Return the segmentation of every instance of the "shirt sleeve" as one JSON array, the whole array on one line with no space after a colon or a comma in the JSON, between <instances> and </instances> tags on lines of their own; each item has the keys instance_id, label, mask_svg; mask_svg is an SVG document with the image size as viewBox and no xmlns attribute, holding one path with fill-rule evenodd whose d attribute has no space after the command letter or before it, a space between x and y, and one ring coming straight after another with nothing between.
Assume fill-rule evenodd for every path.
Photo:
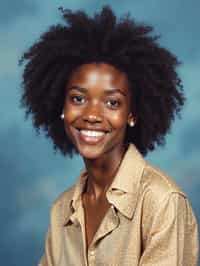
<instances>
[{"instance_id":1,"label":"shirt sleeve","mask_svg":"<svg viewBox=\"0 0 200 266\"><path fill-rule=\"evenodd\" d=\"M39 262L38 265L39 266L52 266L54 265L53 262L51 248L52 248L51 243L51 234L50 227L49 227L46 235L45 246L45 252L42 257L41 257Z\"/></svg>"},{"instance_id":2,"label":"shirt sleeve","mask_svg":"<svg viewBox=\"0 0 200 266\"><path fill-rule=\"evenodd\" d=\"M176 192L170 192L164 199L160 205L153 219L149 235L147 239L147 243L142 255L140 259L139 266L154 266L152 265L161 266L197 266L198 264L199 243L198 240L198 228L195 216L187 198L183 194Z\"/></svg>"}]
</instances>

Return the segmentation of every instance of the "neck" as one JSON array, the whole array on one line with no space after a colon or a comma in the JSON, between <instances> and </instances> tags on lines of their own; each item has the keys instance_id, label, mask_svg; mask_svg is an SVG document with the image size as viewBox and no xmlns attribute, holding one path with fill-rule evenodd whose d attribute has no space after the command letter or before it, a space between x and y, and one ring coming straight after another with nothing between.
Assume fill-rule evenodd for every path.
<instances>
[{"instance_id":1,"label":"neck","mask_svg":"<svg viewBox=\"0 0 200 266\"><path fill-rule=\"evenodd\" d=\"M85 193L93 199L95 200L104 197L116 174L126 150L126 149L125 145L124 145L113 152L114 151L111 151L96 159L88 159L84 158L84 160L86 167L88 175L88 179L86 188Z\"/></svg>"}]
</instances>

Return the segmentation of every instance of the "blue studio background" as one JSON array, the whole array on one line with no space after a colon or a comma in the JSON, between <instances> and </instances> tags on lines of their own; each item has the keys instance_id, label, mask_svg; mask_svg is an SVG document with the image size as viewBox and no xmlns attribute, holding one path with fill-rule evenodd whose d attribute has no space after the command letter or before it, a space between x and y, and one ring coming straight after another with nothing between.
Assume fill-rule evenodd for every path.
<instances>
[{"instance_id":1,"label":"blue studio background","mask_svg":"<svg viewBox=\"0 0 200 266\"><path fill-rule=\"evenodd\" d=\"M31 124L31 120L25 121L24 110L20 109L19 101L22 91L20 87L22 68L18 66L18 61L23 51L27 49L50 25L61 22L60 13L57 8L61 6L72 9L84 8L90 14L101 9L104 4L110 4L118 16L128 11L137 21L149 23L155 27L155 32L161 34L160 43L176 54L183 63L179 70L184 85L187 101L180 120L176 119L168 136L164 148L160 148L147 156L148 160L172 176L187 195L194 210L198 221L200 220L200 205L199 201L200 181L199 175L200 171L200 143L199 139L200 133L200 110L199 106L200 94L200 84L199 80L200 70L200 0L170 0L166 1L156 0L127 0L123 1L113 0L56 0L52 1L26 0L1 0L0 11L0 111L1 116L0 129L0 206L1 210L0 227L0 264L8 266L35 266L43 252L45 236L49 220L49 210L52 203L59 194L74 183L83 165L81 158L77 156L72 159L62 157L59 153L54 154L52 142L45 139L44 135L37 136Z\"/></svg>"}]
</instances>

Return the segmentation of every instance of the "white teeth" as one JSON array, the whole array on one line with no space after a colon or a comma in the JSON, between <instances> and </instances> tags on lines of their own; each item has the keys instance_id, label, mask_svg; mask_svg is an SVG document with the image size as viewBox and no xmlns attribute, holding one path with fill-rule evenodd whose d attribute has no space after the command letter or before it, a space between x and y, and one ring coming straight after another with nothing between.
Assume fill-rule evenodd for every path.
<instances>
[{"instance_id":1,"label":"white teeth","mask_svg":"<svg viewBox=\"0 0 200 266\"><path fill-rule=\"evenodd\" d=\"M104 132L96 131L84 130L79 131L82 133L80 134L82 134L89 137L97 137L102 136L106 133Z\"/></svg>"}]
</instances>

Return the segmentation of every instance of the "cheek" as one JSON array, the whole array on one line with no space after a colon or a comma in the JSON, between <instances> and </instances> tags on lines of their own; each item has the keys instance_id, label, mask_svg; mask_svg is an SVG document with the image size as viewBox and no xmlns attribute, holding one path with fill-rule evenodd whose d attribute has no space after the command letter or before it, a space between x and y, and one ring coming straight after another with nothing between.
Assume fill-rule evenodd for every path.
<instances>
[{"instance_id":1,"label":"cheek","mask_svg":"<svg viewBox=\"0 0 200 266\"><path fill-rule=\"evenodd\" d=\"M80 114L80 110L79 110L76 108L72 107L72 105L68 104L66 104L64 108L64 111L65 123L69 123L69 124L73 122Z\"/></svg>"},{"instance_id":2,"label":"cheek","mask_svg":"<svg viewBox=\"0 0 200 266\"><path fill-rule=\"evenodd\" d=\"M118 128L122 128L126 126L127 122L127 116L126 112L113 112L111 116L110 117L110 122L112 123L112 127L116 128L116 129Z\"/></svg>"},{"instance_id":3,"label":"cheek","mask_svg":"<svg viewBox=\"0 0 200 266\"><path fill-rule=\"evenodd\" d=\"M71 138L72 133L71 130L70 126L73 124L80 115L80 111L75 108L73 108L69 103L68 105L66 104L64 108L64 125L65 131L69 138Z\"/></svg>"}]
</instances>

